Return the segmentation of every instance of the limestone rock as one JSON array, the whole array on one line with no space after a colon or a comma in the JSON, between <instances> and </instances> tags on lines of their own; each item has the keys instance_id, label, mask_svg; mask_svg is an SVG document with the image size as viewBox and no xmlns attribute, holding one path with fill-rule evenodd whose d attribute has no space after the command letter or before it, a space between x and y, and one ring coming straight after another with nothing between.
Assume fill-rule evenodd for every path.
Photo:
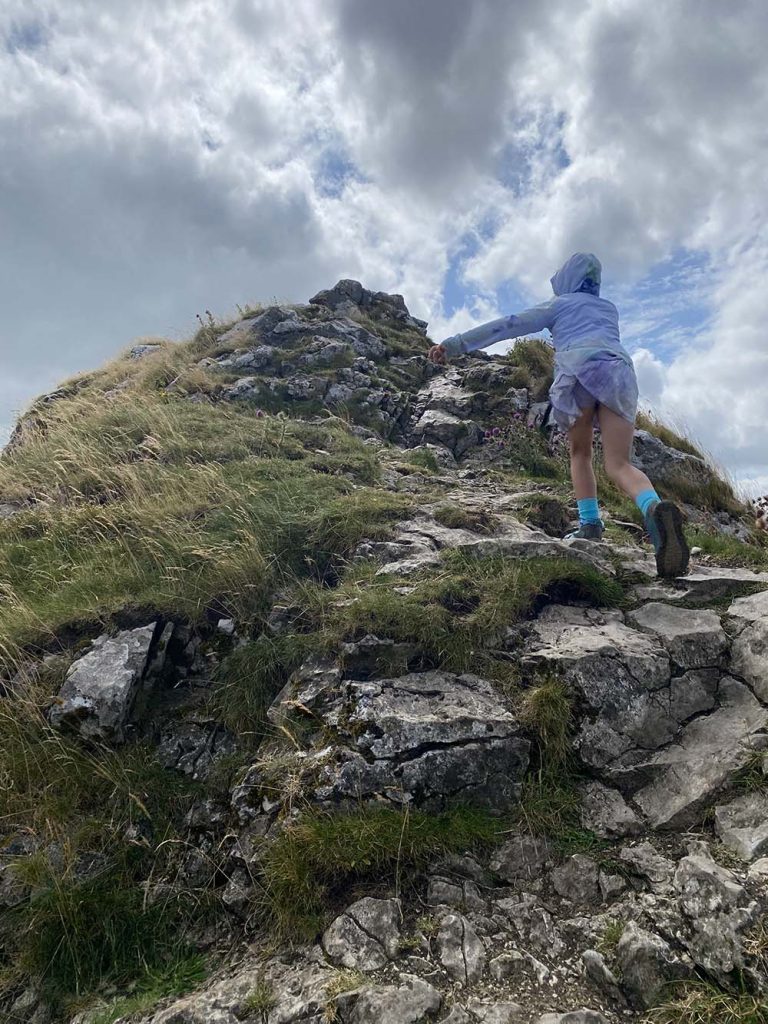
<instances>
[{"instance_id":1,"label":"limestone rock","mask_svg":"<svg viewBox=\"0 0 768 1024\"><path fill-rule=\"evenodd\" d=\"M620 938L617 949L617 961L621 970L622 978L621 986L632 1006L641 1009L649 1008L659 1001L666 988L671 982L683 979L691 973L689 968L673 953L668 943L659 936L641 928L634 922L628 922Z\"/></svg>"},{"instance_id":2,"label":"limestone rock","mask_svg":"<svg viewBox=\"0 0 768 1024\"><path fill-rule=\"evenodd\" d=\"M400 936L400 902L393 899L377 899L366 897L351 905L327 928L322 937L322 945L329 958L335 963L346 968L372 971L383 966L397 955Z\"/></svg>"},{"instance_id":3,"label":"limestone rock","mask_svg":"<svg viewBox=\"0 0 768 1024\"><path fill-rule=\"evenodd\" d=\"M583 827L592 831L604 838L622 837L635 834L641 830L642 826L636 814L627 804L619 791L608 787L597 781L589 781L584 788L581 817Z\"/></svg>"},{"instance_id":4,"label":"limestone rock","mask_svg":"<svg viewBox=\"0 0 768 1024\"><path fill-rule=\"evenodd\" d=\"M749 902L744 889L729 870L720 866L713 860L705 842L690 843L691 853L680 861L674 876L674 883L678 896L678 905L688 924L688 934L682 937L694 961L705 970L721 981L725 981L732 971L744 967L744 961L740 933L755 920L758 910L757 905Z\"/></svg>"},{"instance_id":5,"label":"limestone rock","mask_svg":"<svg viewBox=\"0 0 768 1024\"><path fill-rule=\"evenodd\" d=\"M559 895L577 904L597 904L600 900L600 892L598 884L598 866L592 859L580 854L576 854L567 858L564 863L553 870L551 876L553 887Z\"/></svg>"},{"instance_id":6,"label":"limestone rock","mask_svg":"<svg viewBox=\"0 0 768 1024\"><path fill-rule=\"evenodd\" d=\"M463 985L472 985L480 979L485 965L485 950L482 942L467 918L460 914L446 914L441 921L437 937L437 945L439 957L443 966L453 978Z\"/></svg>"},{"instance_id":7,"label":"limestone rock","mask_svg":"<svg viewBox=\"0 0 768 1024\"><path fill-rule=\"evenodd\" d=\"M68 672L56 703L49 712L51 724L57 728L72 728L85 738L121 742L125 737L125 732L135 696L146 668L151 646L156 632L156 622L146 626L120 632L114 637L103 635L93 642L89 651L74 662Z\"/></svg>"},{"instance_id":8,"label":"limestone rock","mask_svg":"<svg viewBox=\"0 0 768 1024\"><path fill-rule=\"evenodd\" d=\"M759 699L765 703L768 702L768 590L754 595L737 599L731 604L728 613L739 632L732 643L731 668L736 675L745 680Z\"/></svg>"},{"instance_id":9,"label":"limestone rock","mask_svg":"<svg viewBox=\"0 0 768 1024\"><path fill-rule=\"evenodd\" d=\"M528 883L541 877L545 865L552 854L546 839L526 834L514 837L503 844L496 850L490 862L490 869L503 880L513 884L520 883Z\"/></svg>"},{"instance_id":10,"label":"limestone rock","mask_svg":"<svg viewBox=\"0 0 768 1024\"><path fill-rule=\"evenodd\" d=\"M656 635L668 650L673 661L683 670L716 666L727 646L727 638L716 613L710 610L686 609L662 603L649 603L628 614L628 622L642 631Z\"/></svg>"},{"instance_id":11,"label":"limestone rock","mask_svg":"<svg viewBox=\"0 0 768 1024\"><path fill-rule=\"evenodd\" d=\"M196 780L206 779L216 762L222 758L233 753L236 748L235 738L228 730L214 721L202 719L198 721L172 722L165 726L161 734L156 753L157 758L164 767L176 769Z\"/></svg>"},{"instance_id":12,"label":"limestone rock","mask_svg":"<svg viewBox=\"0 0 768 1024\"><path fill-rule=\"evenodd\" d=\"M654 828L675 828L695 822L702 810L717 796L732 774L747 763L751 757L755 738L768 724L768 710L760 704L743 684L726 677L719 685L720 706L709 714L695 719L684 728L678 742L635 762L630 771L637 777L648 777L652 780L634 793L633 800Z\"/></svg>"},{"instance_id":13,"label":"limestone rock","mask_svg":"<svg viewBox=\"0 0 768 1024\"><path fill-rule=\"evenodd\" d=\"M697 485L706 485L716 479L714 471L700 458L680 451L667 445L654 435L644 430L635 430L632 460L634 464L644 471L651 479L662 485L674 485L679 482Z\"/></svg>"},{"instance_id":14,"label":"limestone rock","mask_svg":"<svg viewBox=\"0 0 768 1024\"><path fill-rule=\"evenodd\" d=\"M674 863L667 858L659 854L649 842L645 841L630 847L623 848L619 854L619 859L628 866L633 873L647 880L652 887L665 886L671 883L675 869Z\"/></svg>"},{"instance_id":15,"label":"limestone rock","mask_svg":"<svg viewBox=\"0 0 768 1024\"><path fill-rule=\"evenodd\" d=\"M147 343L133 346L130 351L130 358L133 360L138 360L155 353L163 348L161 344Z\"/></svg>"},{"instance_id":16,"label":"limestone rock","mask_svg":"<svg viewBox=\"0 0 768 1024\"><path fill-rule=\"evenodd\" d=\"M744 860L748 861L768 852L768 794L759 791L746 793L726 804L715 808L715 830L722 842Z\"/></svg>"},{"instance_id":17,"label":"limestone rock","mask_svg":"<svg viewBox=\"0 0 768 1024\"><path fill-rule=\"evenodd\" d=\"M582 962L586 975L590 980L602 993L606 997L614 1002L624 1002L617 978L607 965L603 956L597 950L587 949L582 954Z\"/></svg>"},{"instance_id":18,"label":"limestone rock","mask_svg":"<svg viewBox=\"0 0 768 1024\"><path fill-rule=\"evenodd\" d=\"M488 1002L473 998L468 1002L468 1008L472 1015L472 1019L477 1021L481 1024L522 1024L523 1018L523 1009L518 1003L506 1001L502 1002Z\"/></svg>"},{"instance_id":19,"label":"limestone rock","mask_svg":"<svg viewBox=\"0 0 768 1024\"><path fill-rule=\"evenodd\" d=\"M479 426L472 420L464 419L440 409L429 408L421 415L411 429L411 436L416 443L432 442L445 446L458 458L471 448L480 443L482 432Z\"/></svg>"},{"instance_id":20,"label":"limestone rock","mask_svg":"<svg viewBox=\"0 0 768 1024\"><path fill-rule=\"evenodd\" d=\"M343 1024L419 1024L440 1009L442 997L435 987L414 975L403 974L398 977L399 985L367 987L342 994L336 1001L337 1014Z\"/></svg>"},{"instance_id":21,"label":"limestone rock","mask_svg":"<svg viewBox=\"0 0 768 1024\"><path fill-rule=\"evenodd\" d=\"M323 715L350 751L338 764L327 767L318 795L322 799L368 799L385 796L398 802L406 800L434 808L442 807L448 798L460 796L501 811L516 803L521 779L527 767L529 746L514 717L492 685L476 676L432 671L373 681L346 681L341 703Z\"/></svg>"}]
</instances>

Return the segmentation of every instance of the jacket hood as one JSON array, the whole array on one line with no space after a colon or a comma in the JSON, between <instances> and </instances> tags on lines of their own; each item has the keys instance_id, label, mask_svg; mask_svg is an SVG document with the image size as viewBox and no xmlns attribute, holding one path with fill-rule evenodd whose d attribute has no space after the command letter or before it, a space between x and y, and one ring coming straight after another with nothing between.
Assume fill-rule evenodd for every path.
<instances>
[{"instance_id":1,"label":"jacket hood","mask_svg":"<svg viewBox=\"0 0 768 1024\"><path fill-rule=\"evenodd\" d=\"M583 291L599 297L601 278L601 264L597 257L590 253L574 253L550 279L554 294L558 296L563 294Z\"/></svg>"}]
</instances>

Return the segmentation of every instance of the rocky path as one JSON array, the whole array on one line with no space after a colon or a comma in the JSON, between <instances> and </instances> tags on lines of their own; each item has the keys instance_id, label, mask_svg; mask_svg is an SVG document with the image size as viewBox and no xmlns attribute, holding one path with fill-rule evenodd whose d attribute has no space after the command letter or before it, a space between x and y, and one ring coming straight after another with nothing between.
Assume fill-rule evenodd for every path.
<instances>
[{"instance_id":1,"label":"rocky path","mask_svg":"<svg viewBox=\"0 0 768 1024\"><path fill-rule=\"evenodd\" d=\"M768 940L763 919L768 895L768 595L768 573L694 562L687 578L657 582L651 553L629 530L602 544L566 542L530 524L531 501L558 498L556 486L523 478L515 458L482 443L489 416L500 413L535 419L540 412L505 363L477 358L439 372L421 356L391 358L388 368L417 382L409 396L380 375L383 342L349 316L392 300L344 282L322 299L331 318L277 306L244 321L226 335L233 349L199 364L205 371L230 373L221 401L261 401L268 392L288 401L359 401L390 435L389 443L362 427L359 432L377 454L383 488L413 496L413 508L386 539L365 539L349 556L352 568L368 564L392 594L404 599L449 556L520 564L543 558L583 566L627 589L620 609L572 599L543 602L536 615L498 628L493 654L517 672L519 692L511 693L478 671L448 671L430 665L418 643L374 630L300 664L268 710L274 733L226 796L201 799L188 816L186 871L193 877L199 851L230 849L222 900L236 918L248 918L264 848L308 807L335 812L376 805L438 813L458 800L510 820L542 755L520 714L520 695L554 679L567 691L572 711L571 752L580 791L582 850L575 852L529 828L515 827L491 853L439 858L406 884L388 874L370 895L350 891L348 902L312 945L276 948L263 935L197 992L162 1004L141 1018L142 1024L329 1024L417 1024L601 1024L640 1020L680 981L706 979L728 991L768 996ZM165 766L204 781L218 761L237 749L237 738L194 707L178 717L137 726L137 709L158 680L201 692L211 683L199 636L187 627L157 620L97 641L71 665L51 722L115 744L144 727ZM698 458L673 451L641 431L635 455L661 479L666 472L705 484L712 471ZM274 638L291 633L291 594L276 601L267 627ZM222 644L240 644L234 622L219 622ZM724 517L722 528L739 537L744 525ZM331 377L326 370L343 356L349 362ZM395 314L421 331L402 305ZM278 363L289 347L292 364Z\"/></svg>"}]
</instances>

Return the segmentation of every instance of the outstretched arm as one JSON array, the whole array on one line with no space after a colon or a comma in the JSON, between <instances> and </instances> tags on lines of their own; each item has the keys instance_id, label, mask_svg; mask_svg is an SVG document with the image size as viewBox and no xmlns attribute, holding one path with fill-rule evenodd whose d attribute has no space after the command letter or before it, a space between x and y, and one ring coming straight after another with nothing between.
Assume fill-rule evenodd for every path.
<instances>
[{"instance_id":1,"label":"outstretched arm","mask_svg":"<svg viewBox=\"0 0 768 1024\"><path fill-rule=\"evenodd\" d=\"M500 318L463 333L455 335L440 343L448 355L455 355L487 347L497 342L514 338L551 328L554 320L554 300L550 300L518 314Z\"/></svg>"}]
</instances>

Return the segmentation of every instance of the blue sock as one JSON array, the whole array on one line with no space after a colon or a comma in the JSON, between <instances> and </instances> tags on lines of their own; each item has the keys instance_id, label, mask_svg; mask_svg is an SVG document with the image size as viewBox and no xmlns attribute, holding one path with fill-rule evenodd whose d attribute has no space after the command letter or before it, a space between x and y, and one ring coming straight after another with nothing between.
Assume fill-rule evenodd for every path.
<instances>
[{"instance_id":1,"label":"blue sock","mask_svg":"<svg viewBox=\"0 0 768 1024\"><path fill-rule=\"evenodd\" d=\"M599 509L597 498L586 498L577 501L580 525L584 525L588 523L596 523L600 522Z\"/></svg>"},{"instance_id":2,"label":"blue sock","mask_svg":"<svg viewBox=\"0 0 768 1024\"><path fill-rule=\"evenodd\" d=\"M651 488L643 491L638 494L635 501L643 516L645 517L651 504L662 500L655 490Z\"/></svg>"}]
</instances>

